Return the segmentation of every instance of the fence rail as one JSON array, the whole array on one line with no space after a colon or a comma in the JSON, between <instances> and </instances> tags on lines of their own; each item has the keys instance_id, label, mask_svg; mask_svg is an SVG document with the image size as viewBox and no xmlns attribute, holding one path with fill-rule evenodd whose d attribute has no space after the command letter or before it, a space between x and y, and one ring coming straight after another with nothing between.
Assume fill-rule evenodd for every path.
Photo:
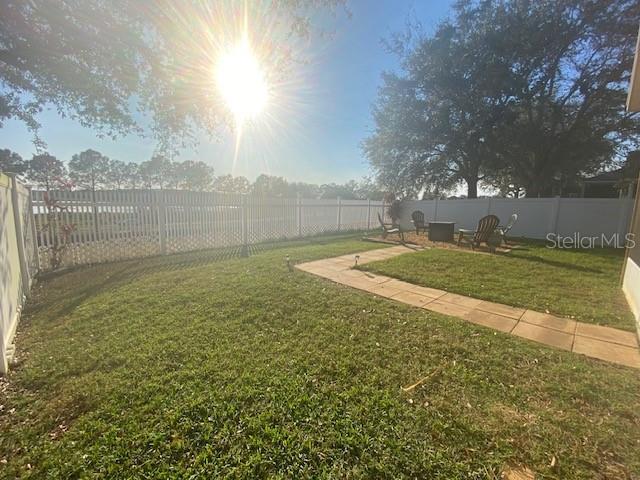
<instances>
[{"instance_id":1,"label":"fence rail","mask_svg":"<svg viewBox=\"0 0 640 480\"><path fill-rule=\"evenodd\" d=\"M329 199L273 198L249 195L169 190L114 190L110 191L71 191L33 192L33 209L40 262L44 269L60 266L77 265L212 248L240 246L245 247L262 242L294 238L344 230L364 230L374 227L377 213L383 213L383 203L378 201Z\"/></svg>"},{"instance_id":2,"label":"fence rail","mask_svg":"<svg viewBox=\"0 0 640 480\"><path fill-rule=\"evenodd\" d=\"M33 222L30 191L14 178L0 173L0 373L5 373L13 354L13 348L12 344L22 308L27 297L34 277L38 270L38 258L36 252L35 228Z\"/></svg>"}]
</instances>

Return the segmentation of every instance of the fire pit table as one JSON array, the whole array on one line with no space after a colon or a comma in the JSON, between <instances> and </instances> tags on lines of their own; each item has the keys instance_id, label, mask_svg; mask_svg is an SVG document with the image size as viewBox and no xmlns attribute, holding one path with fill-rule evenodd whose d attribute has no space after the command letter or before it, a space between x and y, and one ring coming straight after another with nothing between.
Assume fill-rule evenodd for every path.
<instances>
[{"instance_id":1,"label":"fire pit table","mask_svg":"<svg viewBox=\"0 0 640 480\"><path fill-rule=\"evenodd\" d=\"M454 230L455 222L429 221L429 232L428 237L430 241L448 242L452 242L454 238Z\"/></svg>"}]
</instances>

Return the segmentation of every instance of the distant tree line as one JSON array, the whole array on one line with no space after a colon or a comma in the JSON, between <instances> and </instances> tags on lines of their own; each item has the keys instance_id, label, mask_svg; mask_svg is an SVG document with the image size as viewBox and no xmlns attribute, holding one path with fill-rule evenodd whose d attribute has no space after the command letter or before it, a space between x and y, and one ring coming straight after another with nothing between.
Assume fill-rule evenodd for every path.
<instances>
[{"instance_id":1,"label":"distant tree line","mask_svg":"<svg viewBox=\"0 0 640 480\"><path fill-rule=\"evenodd\" d=\"M437 25L432 34L425 34L420 26L410 27L406 34L393 37L387 46L401 59L401 71L385 74L373 111L375 129L363 144L363 149L381 184L403 196L423 195L436 196L465 184L468 198L476 198L479 184L498 189L503 195L536 197L560 194L584 176L601 171L622 162L627 154L638 147L640 127L637 115L625 112L625 101L640 20L640 3L636 0L458 0L451 17Z\"/></svg>"},{"instance_id":2,"label":"distant tree line","mask_svg":"<svg viewBox=\"0 0 640 480\"><path fill-rule=\"evenodd\" d=\"M0 154L0 171L18 174L36 186L47 190L64 187L93 190L104 189L172 188L198 191L210 189L213 181L213 169L202 161L194 161L172 162L162 155L155 155L149 160L138 164L132 162L128 163L115 159L111 159L97 151L90 149L74 155L66 166L63 161L48 153L36 154L29 160L22 159L20 155L7 149L1 149Z\"/></svg>"},{"instance_id":3,"label":"distant tree line","mask_svg":"<svg viewBox=\"0 0 640 480\"><path fill-rule=\"evenodd\" d=\"M150 160L139 163L129 162L111 159L97 151L90 149L74 155L67 165L59 159L47 153L33 155L31 159L25 160L18 154L8 149L0 149L0 172L17 174L36 187L47 191L62 188L88 189L93 191L105 189L175 189L195 191L215 191L225 193L253 194L274 197L290 198L299 195L305 198L333 198L382 200L386 193L371 179L365 178L360 182L352 180L343 184L332 183L319 185L301 182L290 182L282 177L263 174L257 177L253 183L243 176L223 175L215 177L213 168L201 161L191 161L173 162L163 155L154 155Z\"/></svg>"}]
</instances>

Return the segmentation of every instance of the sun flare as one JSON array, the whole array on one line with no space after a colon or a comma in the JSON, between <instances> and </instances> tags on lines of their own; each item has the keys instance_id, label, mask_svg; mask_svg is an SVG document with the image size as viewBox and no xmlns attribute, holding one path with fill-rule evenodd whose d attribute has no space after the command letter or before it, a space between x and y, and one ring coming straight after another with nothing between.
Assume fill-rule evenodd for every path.
<instances>
[{"instance_id":1,"label":"sun flare","mask_svg":"<svg viewBox=\"0 0 640 480\"><path fill-rule=\"evenodd\" d=\"M244 40L238 45L222 54L216 67L216 76L217 86L224 102L235 117L238 124L242 124L247 120L255 119L266 107L269 95L267 81L259 63L248 42Z\"/></svg>"}]
</instances>

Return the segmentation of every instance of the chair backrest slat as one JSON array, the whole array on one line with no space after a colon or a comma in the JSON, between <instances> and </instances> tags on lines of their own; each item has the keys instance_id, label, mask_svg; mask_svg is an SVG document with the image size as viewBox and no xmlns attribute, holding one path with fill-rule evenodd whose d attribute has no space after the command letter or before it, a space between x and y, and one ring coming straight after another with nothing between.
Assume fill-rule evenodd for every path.
<instances>
[{"instance_id":1,"label":"chair backrest slat","mask_svg":"<svg viewBox=\"0 0 640 480\"><path fill-rule=\"evenodd\" d=\"M411 216L414 224L415 226L420 227L424 226L424 221L425 223L424 217L424 213L421 211L417 211L417 210L413 212Z\"/></svg>"},{"instance_id":2,"label":"chair backrest slat","mask_svg":"<svg viewBox=\"0 0 640 480\"><path fill-rule=\"evenodd\" d=\"M486 242L489 237L494 231L499 224L499 218L494 215L488 215L480 219L477 229L474 235L473 242L477 244L482 242Z\"/></svg>"}]
</instances>

